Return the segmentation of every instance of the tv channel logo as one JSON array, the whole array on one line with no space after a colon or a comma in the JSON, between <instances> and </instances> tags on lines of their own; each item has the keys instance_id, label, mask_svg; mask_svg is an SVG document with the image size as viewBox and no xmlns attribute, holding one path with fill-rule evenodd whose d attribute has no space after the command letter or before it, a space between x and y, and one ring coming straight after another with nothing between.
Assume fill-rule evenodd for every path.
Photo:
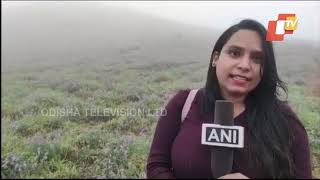
<instances>
[{"instance_id":1,"label":"tv channel logo","mask_svg":"<svg viewBox=\"0 0 320 180\"><path fill-rule=\"evenodd\" d=\"M278 17L278 19L274 21L269 21L268 25L268 29L266 37L267 42L268 41L282 41L284 37L285 34L293 34L293 32L297 29L298 25L298 16L297 18L296 14L279 14Z\"/></svg>"}]
</instances>

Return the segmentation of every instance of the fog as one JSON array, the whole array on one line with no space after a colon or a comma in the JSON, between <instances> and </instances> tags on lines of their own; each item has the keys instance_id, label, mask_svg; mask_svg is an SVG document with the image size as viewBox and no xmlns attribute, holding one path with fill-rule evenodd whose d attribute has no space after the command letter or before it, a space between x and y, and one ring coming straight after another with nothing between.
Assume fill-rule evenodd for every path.
<instances>
[{"instance_id":1,"label":"fog","mask_svg":"<svg viewBox=\"0 0 320 180\"><path fill-rule=\"evenodd\" d=\"M108 6L112 5L120 7L126 7L167 19L174 20L180 22L201 26L219 29L225 29L243 19L248 18L256 19L267 27L268 21L277 19L278 14L283 13L295 13L299 19L299 25L298 30L294 32L294 36L287 38L294 39L303 39L320 43L320 37L318 32L320 31L320 13L318 12L320 8L320 2L314 1L260 1L256 2L252 1L228 1L224 2L218 1L199 1L195 2L189 1L184 2L178 1L168 1L162 2L157 1L147 2L142 1L140 2L103 2Z\"/></svg>"},{"instance_id":2,"label":"fog","mask_svg":"<svg viewBox=\"0 0 320 180\"><path fill-rule=\"evenodd\" d=\"M217 37L222 33L224 29L244 18L254 18L267 26L268 20L276 20L278 13L296 13L299 19L298 29L291 35L286 35L283 41L273 43L278 47L277 52L288 60L297 64L310 62L311 61L300 61L299 57L318 56L319 40L319 13L315 10L319 9L319 2L245 2L142 2L126 2L98 1L94 2L82 1L67 1L63 2L57 1L24 2L14 1L4 1L2 5L2 65L2 72L14 65L27 66L29 61L45 63L49 61L66 63L88 58L106 61L117 61L127 59L134 61L169 61L173 62L182 61L207 61ZM295 57L293 61L291 56Z\"/></svg>"}]
</instances>

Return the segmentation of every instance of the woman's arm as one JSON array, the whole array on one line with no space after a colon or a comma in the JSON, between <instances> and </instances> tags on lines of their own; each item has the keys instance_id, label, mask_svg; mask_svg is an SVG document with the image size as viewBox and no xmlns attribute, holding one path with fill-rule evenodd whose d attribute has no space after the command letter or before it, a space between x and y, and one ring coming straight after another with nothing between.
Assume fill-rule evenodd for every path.
<instances>
[{"instance_id":1,"label":"woman's arm","mask_svg":"<svg viewBox=\"0 0 320 180\"><path fill-rule=\"evenodd\" d=\"M166 115L160 117L155 131L153 140L151 146L147 163L147 178L175 178L171 169L171 150L172 144L179 130L181 119L181 112L185 101L188 95L189 90L181 90L173 97L165 107Z\"/></svg>"}]
</instances>

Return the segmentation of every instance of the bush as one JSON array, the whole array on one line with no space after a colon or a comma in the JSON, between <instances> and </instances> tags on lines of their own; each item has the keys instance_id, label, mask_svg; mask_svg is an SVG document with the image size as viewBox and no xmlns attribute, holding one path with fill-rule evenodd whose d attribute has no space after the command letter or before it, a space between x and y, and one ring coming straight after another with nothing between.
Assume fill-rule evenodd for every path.
<instances>
[{"instance_id":1,"label":"bush","mask_svg":"<svg viewBox=\"0 0 320 180\"><path fill-rule=\"evenodd\" d=\"M57 129L63 128L64 121L58 117L50 116L26 116L20 120L15 122L12 127L14 131L15 132L19 135L24 137L33 135L36 133L41 133L46 132L44 133L50 132Z\"/></svg>"},{"instance_id":2,"label":"bush","mask_svg":"<svg viewBox=\"0 0 320 180\"><path fill-rule=\"evenodd\" d=\"M1 96L1 118L8 118L11 120L15 120L20 119L23 115L20 108L19 108L21 104L21 100L25 98L27 96L32 92L32 88L25 82L21 81L2 81L1 84L2 84L1 91L2 89Z\"/></svg>"},{"instance_id":3,"label":"bush","mask_svg":"<svg viewBox=\"0 0 320 180\"><path fill-rule=\"evenodd\" d=\"M128 166L129 152L130 145L134 142L132 136L123 136L120 138L115 138L107 143L102 150L100 156L100 158L96 160L94 164L95 164L100 177L111 178L127 178L129 177L127 173Z\"/></svg>"},{"instance_id":4,"label":"bush","mask_svg":"<svg viewBox=\"0 0 320 180\"><path fill-rule=\"evenodd\" d=\"M46 143L30 144L26 147L26 151L24 155L29 161L29 162L33 163L37 165L42 164L54 159L57 160L61 160L63 156L60 145L57 143L52 143L44 142Z\"/></svg>"},{"instance_id":5,"label":"bush","mask_svg":"<svg viewBox=\"0 0 320 180\"><path fill-rule=\"evenodd\" d=\"M91 98L84 101L78 98L73 97L75 98L70 98L66 99L63 105L62 109L65 109L65 111L69 111L62 117L64 120L68 120L73 122L84 123L89 123L87 122L94 123L105 122L113 118L113 116L111 115L106 115L108 114L103 111L108 107L102 103L104 98L99 99Z\"/></svg>"},{"instance_id":6,"label":"bush","mask_svg":"<svg viewBox=\"0 0 320 180\"><path fill-rule=\"evenodd\" d=\"M149 148L150 144L149 143L148 138L137 138L134 142L130 147L129 152L128 169L127 171L128 177L133 178L146 178L145 171L146 166L145 165L147 161L147 157L149 152Z\"/></svg>"},{"instance_id":7,"label":"bush","mask_svg":"<svg viewBox=\"0 0 320 180\"><path fill-rule=\"evenodd\" d=\"M2 178L79 178L78 174L79 174L78 170L74 164L70 162L65 161L61 159L62 155L62 151L58 144L38 144L36 145L30 145L26 150L23 155L17 155L9 154L2 157Z\"/></svg>"},{"instance_id":8,"label":"bush","mask_svg":"<svg viewBox=\"0 0 320 180\"><path fill-rule=\"evenodd\" d=\"M12 154L6 154L8 155L1 156L1 178L22 178L25 176L27 168L27 164L26 162L21 156Z\"/></svg>"},{"instance_id":9,"label":"bush","mask_svg":"<svg viewBox=\"0 0 320 180\"><path fill-rule=\"evenodd\" d=\"M141 117L137 116L120 116L118 117L113 119L102 126L100 127L103 129L113 132L120 132L125 134L129 133L133 133L136 135L138 135L147 131L150 130L151 126L154 121L151 119Z\"/></svg>"},{"instance_id":10,"label":"bush","mask_svg":"<svg viewBox=\"0 0 320 180\"><path fill-rule=\"evenodd\" d=\"M79 149L87 148L90 149L98 149L104 146L104 141L106 141L105 136L102 131L97 130L93 130L88 132L80 134L79 136L74 139L74 145Z\"/></svg>"},{"instance_id":11,"label":"bush","mask_svg":"<svg viewBox=\"0 0 320 180\"><path fill-rule=\"evenodd\" d=\"M80 90L81 86L79 81L75 80L67 80L63 82L61 86L61 87L64 92L71 93L71 94L76 92Z\"/></svg>"},{"instance_id":12,"label":"bush","mask_svg":"<svg viewBox=\"0 0 320 180\"><path fill-rule=\"evenodd\" d=\"M100 178L145 178L145 164L147 156L149 149L149 144L146 138L139 138L133 135L125 135L118 138L114 138L113 140L108 142L102 150L98 158L95 163L97 168L96 171L99 175Z\"/></svg>"},{"instance_id":13,"label":"bush","mask_svg":"<svg viewBox=\"0 0 320 180\"><path fill-rule=\"evenodd\" d=\"M154 81L154 82L158 83L162 82L171 81L171 78L167 75L161 75L157 77L156 77Z\"/></svg>"},{"instance_id":14,"label":"bush","mask_svg":"<svg viewBox=\"0 0 320 180\"><path fill-rule=\"evenodd\" d=\"M28 138L28 143L31 144L42 144L51 143L55 144L60 143L63 137L64 131L63 129L58 129L48 133L37 133L29 139Z\"/></svg>"},{"instance_id":15,"label":"bush","mask_svg":"<svg viewBox=\"0 0 320 180\"><path fill-rule=\"evenodd\" d=\"M39 89L30 94L22 100L22 103L17 105L19 108L19 112L20 112L24 115L37 115L41 114L42 111L49 110L50 108L54 108L60 106L63 102L65 98L63 93L62 93L48 89Z\"/></svg>"}]
</instances>

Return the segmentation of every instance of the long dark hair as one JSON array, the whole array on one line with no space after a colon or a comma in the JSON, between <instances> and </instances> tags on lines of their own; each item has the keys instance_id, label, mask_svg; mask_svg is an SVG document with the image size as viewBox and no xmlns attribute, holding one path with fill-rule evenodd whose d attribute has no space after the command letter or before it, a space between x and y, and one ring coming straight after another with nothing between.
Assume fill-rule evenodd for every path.
<instances>
[{"instance_id":1,"label":"long dark hair","mask_svg":"<svg viewBox=\"0 0 320 180\"><path fill-rule=\"evenodd\" d=\"M215 45L212 52L208 70L207 79L204 90L205 98L203 105L203 113L213 113L215 100L224 99L221 94L219 85L216 74L216 68L212 66L213 57L215 52L220 52L223 47L233 34L242 29L252 30L258 33L261 38L264 55L264 60L261 66L261 73L262 77L260 82L254 90L248 94L245 101L246 109L246 122L248 126L248 135L250 143L248 145L248 153L250 156L250 163L253 163L252 167L259 167L264 170L263 177L278 178L292 178L294 175L292 157L290 152L290 148L292 143L293 137L288 126L288 120L282 112L281 107L285 102L280 100L280 89L287 96L287 89L285 84L278 76L275 59L272 42L265 41L266 31L265 27L255 20L246 19L230 27L220 36Z\"/></svg>"}]
</instances>

